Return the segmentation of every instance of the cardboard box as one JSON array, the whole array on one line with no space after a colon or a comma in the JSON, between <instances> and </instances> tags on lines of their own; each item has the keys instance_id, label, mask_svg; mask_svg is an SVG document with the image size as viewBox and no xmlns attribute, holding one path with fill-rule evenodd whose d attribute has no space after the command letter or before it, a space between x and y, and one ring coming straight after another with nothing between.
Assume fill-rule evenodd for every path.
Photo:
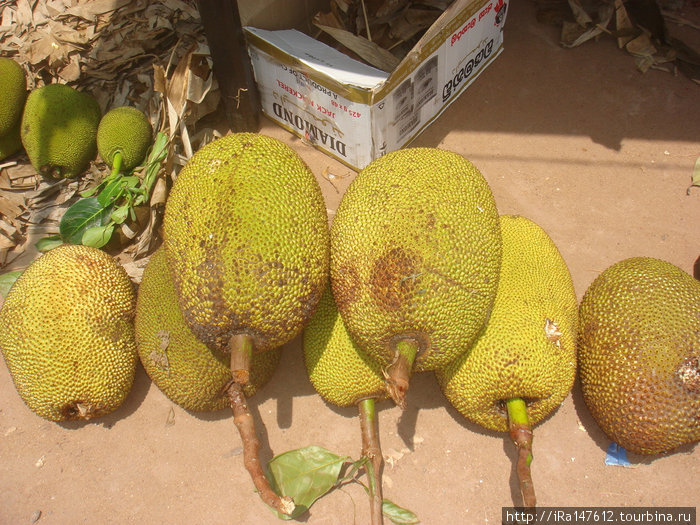
<instances>
[{"instance_id":1,"label":"cardboard box","mask_svg":"<svg viewBox=\"0 0 700 525\"><path fill-rule=\"evenodd\" d=\"M502 50L505 19L507 4L502 0L456 0L426 32L393 72L387 73L357 61L295 29L272 30L265 28L265 17L256 17L255 24L244 27L257 84L259 88L263 113L283 127L354 169L361 169L374 159L408 144L461 94ZM270 19L270 27L274 27L275 20Z\"/></svg>"}]
</instances>

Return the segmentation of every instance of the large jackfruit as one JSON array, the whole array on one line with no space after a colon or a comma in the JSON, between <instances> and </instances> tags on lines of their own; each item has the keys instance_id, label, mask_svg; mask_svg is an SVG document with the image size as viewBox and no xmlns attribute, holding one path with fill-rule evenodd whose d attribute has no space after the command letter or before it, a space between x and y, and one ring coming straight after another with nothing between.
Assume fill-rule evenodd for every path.
<instances>
[{"instance_id":1,"label":"large jackfruit","mask_svg":"<svg viewBox=\"0 0 700 525\"><path fill-rule=\"evenodd\" d=\"M22 143L32 165L42 175L53 177L74 177L80 175L94 158L97 150L96 136L101 114L99 106L95 98L87 92L81 92L69 86L61 84L50 84L31 91L27 98L21 122L21 137Z\"/></svg>"},{"instance_id":2,"label":"large jackfruit","mask_svg":"<svg viewBox=\"0 0 700 525\"><path fill-rule=\"evenodd\" d=\"M369 460L365 466L370 482L370 505L371 523L376 524L382 523L382 492L381 469L383 460L379 438L375 401L381 400L387 397L383 374L379 364L364 354L351 339L339 314L333 298L330 286L327 286L316 311L304 331L303 345L306 368L311 382L318 393L328 402L341 407L356 405L359 412L362 442L362 455Z\"/></svg>"},{"instance_id":3,"label":"large jackfruit","mask_svg":"<svg viewBox=\"0 0 700 525\"><path fill-rule=\"evenodd\" d=\"M106 414L120 406L131 389L138 360L133 325L136 295L128 275L114 259L98 249L77 245L61 245L44 254L25 270L11 288L0 311L0 347L18 392L30 409L42 417L54 421L88 419Z\"/></svg>"},{"instance_id":4,"label":"large jackfruit","mask_svg":"<svg viewBox=\"0 0 700 525\"><path fill-rule=\"evenodd\" d=\"M104 162L112 168L115 164L115 157L119 157L120 167L123 171L131 171L145 160L148 150L151 145L153 133L151 125L146 115L135 107L123 106L109 110L100 120L97 131L96 140L98 151Z\"/></svg>"},{"instance_id":5,"label":"large jackfruit","mask_svg":"<svg viewBox=\"0 0 700 525\"><path fill-rule=\"evenodd\" d=\"M653 454L670 451L681 445L700 440L700 282L673 264L650 257L635 257L620 261L603 271L589 286L580 304L579 373L584 400L597 423L611 439L626 449L639 454Z\"/></svg>"},{"instance_id":6,"label":"large jackfruit","mask_svg":"<svg viewBox=\"0 0 700 525\"><path fill-rule=\"evenodd\" d=\"M5 136L15 129L21 117L27 95L26 80L24 71L20 64L10 58L4 57L0 57L0 136Z\"/></svg>"},{"instance_id":7,"label":"large jackfruit","mask_svg":"<svg viewBox=\"0 0 700 525\"><path fill-rule=\"evenodd\" d=\"M326 208L317 182L310 170L293 150L278 140L253 133L232 134L207 144L193 156L179 174L167 201L164 222L164 241L181 309L187 323L198 338L212 349L225 349L234 335L243 335L252 339L255 351L264 351L281 346L299 333L316 308L328 276L329 244Z\"/></svg>"},{"instance_id":8,"label":"large jackfruit","mask_svg":"<svg viewBox=\"0 0 700 525\"><path fill-rule=\"evenodd\" d=\"M361 171L345 193L331 227L331 277L334 297L349 333L362 350L390 369L389 387L393 399L401 405L411 371L433 370L453 360L473 342L489 315L496 292L501 254L501 239L495 202L487 182L475 166L458 154L433 148L408 148L388 154L374 161Z\"/></svg>"},{"instance_id":9,"label":"large jackfruit","mask_svg":"<svg viewBox=\"0 0 700 525\"><path fill-rule=\"evenodd\" d=\"M224 389L231 380L230 359L226 353L209 349L194 336L185 323L179 308L164 249L160 248L151 257L145 269L138 293L135 323L136 342L141 361L150 378L169 399L187 410L196 411L215 411L231 405ZM252 359L250 381L244 388L245 396L251 396L268 381L275 369L281 354L278 349L254 355Z\"/></svg>"},{"instance_id":10,"label":"large jackfruit","mask_svg":"<svg viewBox=\"0 0 700 525\"><path fill-rule=\"evenodd\" d=\"M340 407L352 406L367 398L383 399L387 396L381 368L379 364L362 352L350 338L337 309L329 286L324 293L316 311L304 330L303 345L306 368L311 382L317 392L328 402Z\"/></svg>"},{"instance_id":11,"label":"large jackfruit","mask_svg":"<svg viewBox=\"0 0 700 525\"><path fill-rule=\"evenodd\" d=\"M470 350L435 374L447 398L465 417L487 429L504 432L510 430L504 402L515 397L525 398L531 423L536 424L560 405L571 390L576 374L576 345L578 304L571 277L566 264L552 240L542 228L527 218L518 216L501 216L503 254L499 286L491 317L484 331Z\"/></svg>"},{"instance_id":12,"label":"large jackfruit","mask_svg":"<svg viewBox=\"0 0 700 525\"><path fill-rule=\"evenodd\" d=\"M502 216L500 220L503 246L501 271L497 295L489 321L472 348L453 362L436 372L439 384L450 403L468 419L488 429L508 432L519 449L518 469L525 506L535 506L535 496L529 469L532 441L532 426L556 409L571 391L576 371L576 343L578 312L578 302L567 265L549 236L538 225L526 218L517 216Z\"/></svg>"}]
</instances>

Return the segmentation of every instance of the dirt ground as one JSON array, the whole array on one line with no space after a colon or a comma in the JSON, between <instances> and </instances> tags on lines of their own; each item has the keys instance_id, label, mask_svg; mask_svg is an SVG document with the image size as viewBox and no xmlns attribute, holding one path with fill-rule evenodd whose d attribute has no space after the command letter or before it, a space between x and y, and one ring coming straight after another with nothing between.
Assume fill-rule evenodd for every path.
<instances>
[{"instance_id":1,"label":"dirt ground","mask_svg":"<svg viewBox=\"0 0 700 525\"><path fill-rule=\"evenodd\" d=\"M479 167L492 187L500 213L527 215L550 234L568 263L579 299L599 272L623 258L641 255L664 259L691 273L700 250L700 187L686 194L695 161L700 155L700 88L687 78L653 70L643 75L609 37L571 50L558 45L558 29L537 23L533 2L510 2L503 53L413 145L442 147L463 154ZM243 466L239 437L228 410L205 415L190 414L171 403L139 368L131 396L118 411L94 423L54 424L32 414L17 395L6 367L0 365L0 524L148 523L153 524L271 524L278 520L260 501ZM381 442L387 462L384 471L384 497L415 512L424 524L499 523L502 507L521 503L513 468L514 448L505 435L480 430L447 405L431 373L414 376L405 412L387 402L378 405ZM590 417L577 386L559 409L535 429L533 475L540 506L699 506L700 447L686 446L672 454L647 458L630 454L630 467L605 465L608 441ZM284 451L314 444L358 459L361 437L355 410L332 408L317 396L305 374L299 338L285 347L283 360L271 382L250 401L262 439L264 461ZM265 119L260 132L281 139L298 151L318 176L331 215L355 173L298 140ZM368 501L361 486L354 483L321 498L300 521L316 525L368 523ZM335 187L320 175L326 167L337 176Z\"/></svg>"}]
</instances>

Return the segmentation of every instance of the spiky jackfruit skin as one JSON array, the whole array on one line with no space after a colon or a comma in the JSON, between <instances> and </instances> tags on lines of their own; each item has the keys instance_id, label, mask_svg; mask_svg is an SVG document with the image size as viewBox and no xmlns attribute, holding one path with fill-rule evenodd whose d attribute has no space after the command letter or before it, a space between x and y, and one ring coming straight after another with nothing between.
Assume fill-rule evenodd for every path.
<instances>
[{"instance_id":1,"label":"spiky jackfruit skin","mask_svg":"<svg viewBox=\"0 0 700 525\"><path fill-rule=\"evenodd\" d=\"M366 398L384 399L387 395L382 370L378 363L364 354L351 339L337 310L329 285L323 295L316 311L304 330L303 337L303 348L306 367L311 383L324 400L339 407L351 406Z\"/></svg>"},{"instance_id":2,"label":"spiky jackfruit skin","mask_svg":"<svg viewBox=\"0 0 700 525\"><path fill-rule=\"evenodd\" d=\"M180 311L165 252L161 247L151 257L145 269L138 293L135 323L136 341L140 359L148 375L160 390L171 400L186 410L195 411L212 411L221 409L229 405L229 400L223 389L231 379L230 355L220 351L209 349L194 336L187 326ZM243 389L247 397L251 396L270 379L279 361L281 353L278 349L254 355L251 362L250 381Z\"/></svg>"},{"instance_id":3,"label":"spiky jackfruit skin","mask_svg":"<svg viewBox=\"0 0 700 525\"><path fill-rule=\"evenodd\" d=\"M100 120L96 137L98 152L105 163L111 167L113 166L114 156L117 152L121 152L122 158L122 163L121 167L123 171L130 171L141 164L145 158L152 141L153 134L151 125L144 113L136 108L127 106L110 109Z\"/></svg>"},{"instance_id":4,"label":"spiky jackfruit skin","mask_svg":"<svg viewBox=\"0 0 700 525\"><path fill-rule=\"evenodd\" d=\"M407 148L383 156L369 164L351 184L342 199L331 227L331 278L334 297L349 333L360 348L386 367L395 360L392 344L397 338L406 336L417 340L422 350L414 363L414 371L432 370L453 360L472 343L489 315L496 291L501 254L501 240L495 201L486 180L473 164L458 154L434 148Z\"/></svg>"},{"instance_id":5,"label":"spiky jackfruit skin","mask_svg":"<svg viewBox=\"0 0 700 525\"><path fill-rule=\"evenodd\" d=\"M253 338L255 351L264 351L279 347L300 333L315 309L328 279L329 239L326 209L319 185L310 170L294 150L276 139L252 133L237 133L215 140L200 149L180 172L167 201L164 219L164 241L181 310L193 333L210 348L225 349L231 337L238 334L248 334Z\"/></svg>"},{"instance_id":6,"label":"spiky jackfruit skin","mask_svg":"<svg viewBox=\"0 0 700 525\"><path fill-rule=\"evenodd\" d=\"M96 136L101 114L98 103L92 95L62 84L49 84L31 91L27 98L21 122L21 135L22 143L32 165L40 174L51 177L75 177L81 174L95 157L97 149Z\"/></svg>"},{"instance_id":7,"label":"spiky jackfruit skin","mask_svg":"<svg viewBox=\"0 0 700 525\"><path fill-rule=\"evenodd\" d=\"M491 430L508 431L508 421L504 403L508 398L525 398L531 423L536 424L559 406L571 390L576 375L576 347L578 303L569 270L553 241L542 228L527 218L516 216L501 216L501 227L503 246L502 266L497 295L490 319L483 332L469 351L436 373L440 386L450 403L469 420Z\"/></svg>"},{"instance_id":8,"label":"spiky jackfruit skin","mask_svg":"<svg viewBox=\"0 0 700 525\"><path fill-rule=\"evenodd\" d=\"M0 161L22 150L22 145L20 135L20 119L15 124L14 128L4 135L0 135Z\"/></svg>"},{"instance_id":9,"label":"spiky jackfruit skin","mask_svg":"<svg viewBox=\"0 0 700 525\"><path fill-rule=\"evenodd\" d=\"M131 389L138 360L133 324L136 295L129 277L117 261L99 249L77 245L61 245L47 252L29 266L12 286L0 311L0 348L19 394L30 409L45 419L56 421L89 419L110 413L122 404Z\"/></svg>"},{"instance_id":10,"label":"spiky jackfruit skin","mask_svg":"<svg viewBox=\"0 0 700 525\"><path fill-rule=\"evenodd\" d=\"M681 445L700 440L700 282L673 264L650 257L635 257L620 261L602 272L591 284L585 293L580 306L579 373L584 400L601 429L614 441L626 449L639 454L654 454L670 451Z\"/></svg>"},{"instance_id":11,"label":"spiky jackfruit skin","mask_svg":"<svg viewBox=\"0 0 700 525\"><path fill-rule=\"evenodd\" d=\"M20 120L27 95L26 82L25 73L20 64L12 59L5 57L0 57L0 137L4 136L12 131Z\"/></svg>"}]
</instances>

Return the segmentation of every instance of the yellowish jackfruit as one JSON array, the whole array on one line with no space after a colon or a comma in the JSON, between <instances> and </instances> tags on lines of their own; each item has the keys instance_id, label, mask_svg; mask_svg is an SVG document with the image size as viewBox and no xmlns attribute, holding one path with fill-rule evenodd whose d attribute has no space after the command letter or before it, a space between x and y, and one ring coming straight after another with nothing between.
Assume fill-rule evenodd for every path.
<instances>
[{"instance_id":1,"label":"yellowish jackfruit","mask_svg":"<svg viewBox=\"0 0 700 525\"><path fill-rule=\"evenodd\" d=\"M487 182L475 166L458 154L434 148L407 148L386 155L374 161L361 171L345 193L331 227L331 275L333 295L348 332L361 349L385 367L395 366L404 370L397 374L390 370L389 386L393 400L402 405L403 393L408 386L405 369L416 371L432 370L453 360L473 342L489 315L496 292L501 254L500 230L495 202Z\"/></svg>"},{"instance_id":2,"label":"yellowish jackfruit","mask_svg":"<svg viewBox=\"0 0 700 525\"><path fill-rule=\"evenodd\" d=\"M185 323L179 308L164 249L160 248L154 253L145 269L138 293L135 323L137 347L142 364L152 380L167 397L185 409L195 411L213 411L229 406L230 402L224 390L231 378L230 356L223 352L209 349L194 336ZM280 358L280 350L255 354L252 359L250 382L244 388L245 396L251 396L270 379Z\"/></svg>"},{"instance_id":3,"label":"yellowish jackfruit","mask_svg":"<svg viewBox=\"0 0 700 525\"><path fill-rule=\"evenodd\" d=\"M113 168L115 155L118 151L121 156L121 170L130 171L141 164L145 158L152 141L152 126L144 113L136 108L128 106L122 106L110 110L101 119L98 127L96 137L98 152L106 164Z\"/></svg>"},{"instance_id":4,"label":"yellowish jackfruit","mask_svg":"<svg viewBox=\"0 0 700 525\"><path fill-rule=\"evenodd\" d=\"M24 71L19 63L10 58L4 57L0 57L0 138L14 130L20 120L27 95L26 80Z\"/></svg>"},{"instance_id":5,"label":"yellowish jackfruit","mask_svg":"<svg viewBox=\"0 0 700 525\"><path fill-rule=\"evenodd\" d=\"M92 95L62 84L50 84L31 91L27 98L21 122L21 135L22 143L32 165L41 174L53 177L74 177L80 175L94 158L97 150L96 136L101 114L98 103Z\"/></svg>"},{"instance_id":6,"label":"yellowish jackfruit","mask_svg":"<svg viewBox=\"0 0 700 525\"><path fill-rule=\"evenodd\" d=\"M379 364L362 352L351 340L335 305L329 285L324 293L316 311L304 330L303 345L306 368L311 382L315 389L326 401L340 407L351 406L366 398L382 399L386 397L384 378Z\"/></svg>"},{"instance_id":7,"label":"yellowish jackfruit","mask_svg":"<svg viewBox=\"0 0 700 525\"><path fill-rule=\"evenodd\" d=\"M167 201L164 219L164 241L181 310L194 335L212 349L225 349L233 337L241 335L252 339L255 351L264 351L279 347L300 333L316 307L328 278L329 244L326 208L317 180L296 152L278 140L254 133L237 133L215 140L197 151L180 173Z\"/></svg>"},{"instance_id":8,"label":"yellowish jackfruit","mask_svg":"<svg viewBox=\"0 0 700 525\"><path fill-rule=\"evenodd\" d=\"M77 245L61 245L44 254L25 270L11 288L0 311L0 348L19 394L30 409L42 417L54 421L88 419L109 413L121 405L131 388L138 359L135 342L133 323L136 295L126 272L113 258L98 249Z\"/></svg>"},{"instance_id":9,"label":"yellowish jackfruit","mask_svg":"<svg viewBox=\"0 0 700 525\"><path fill-rule=\"evenodd\" d=\"M597 423L612 440L626 449L639 454L653 454L670 451L681 445L700 440L700 282L673 264L650 257L635 257L620 261L604 271L593 281L584 295L580 306L579 373L584 400Z\"/></svg>"},{"instance_id":10,"label":"yellowish jackfruit","mask_svg":"<svg viewBox=\"0 0 700 525\"><path fill-rule=\"evenodd\" d=\"M471 349L443 369L436 371L439 384L451 404L468 419L488 429L505 432L509 430L505 401L514 398L524 398L531 425L535 424L559 406L571 390L576 374L576 344L578 309L577 299L567 266L553 242L543 229L527 218L515 216L501 216L503 251L501 273L494 307L485 329Z\"/></svg>"}]
</instances>

